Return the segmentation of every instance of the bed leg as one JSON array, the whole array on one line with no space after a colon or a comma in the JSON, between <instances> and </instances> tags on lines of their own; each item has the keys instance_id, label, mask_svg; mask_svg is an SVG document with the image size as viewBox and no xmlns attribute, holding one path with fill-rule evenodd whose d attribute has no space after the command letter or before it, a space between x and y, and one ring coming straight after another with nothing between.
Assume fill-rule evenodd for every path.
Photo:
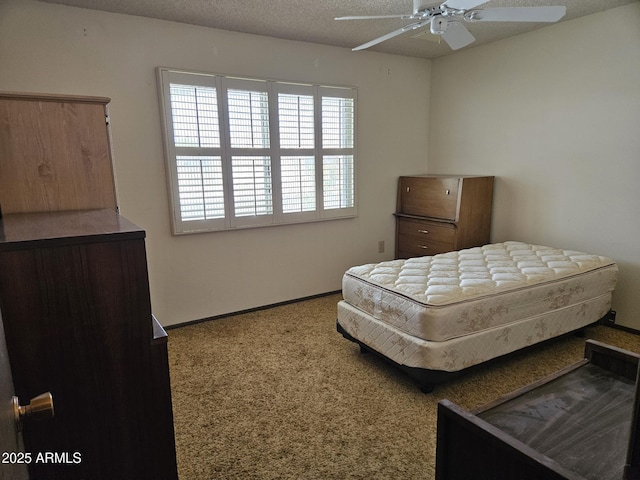
<instances>
[{"instance_id":1,"label":"bed leg","mask_svg":"<svg viewBox=\"0 0 640 480\"><path fill-rule=\"evenodd\" d=\"M434 388L434 384L424 383L426 384L420 384L419 387L422 392L426 394L431 393L433 392Z\"/></svg>"},{"instance_id":2,"label":"bed leg","mask_svg":"<svg viewBox=\"0 0 640 480\"><path fill-rule=\"evenodd\" d=\"M369 353L369 351L365 346L360 344L360 352L361 354L365 354Z\"/></svg>"}]
</instances>

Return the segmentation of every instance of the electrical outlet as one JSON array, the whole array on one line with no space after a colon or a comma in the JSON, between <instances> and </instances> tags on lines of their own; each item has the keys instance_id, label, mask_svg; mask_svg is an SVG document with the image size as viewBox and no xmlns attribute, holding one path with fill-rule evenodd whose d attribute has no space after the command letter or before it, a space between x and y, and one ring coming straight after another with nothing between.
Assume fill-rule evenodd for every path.
<instances>
[{"instance_id":1,"label":"electrical outlet","mask_svg":"<svg viewBox=\"0 0 640 480\"><path fill-rule=\"evenodd\" d=\"M381 241L378 241L378 253L384 253L385 251L385 243L382 239Z\"/></svg>"},{"instance_id":2,"label":"electrical outlet","mask_svg":"<svg viewBox=\"0 0 640 480\"><path fill-rule=\"evenodd\" d=\"M616 313L618 313L614 310L610 310L606 316L605 317L606 322L610 324L615 324L616 322Z\"/></svg>"}]
</instances>

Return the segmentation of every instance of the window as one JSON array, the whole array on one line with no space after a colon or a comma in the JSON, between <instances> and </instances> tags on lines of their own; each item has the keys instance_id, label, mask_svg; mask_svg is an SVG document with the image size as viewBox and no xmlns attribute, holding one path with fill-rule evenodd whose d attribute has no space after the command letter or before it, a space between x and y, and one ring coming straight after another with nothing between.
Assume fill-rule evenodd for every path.
<instances>
[{"instance_id":1,"label":"window","mask_svg":"<svg viewBox=\"0 0 640 480\"><path fill-rule=\"evenodd\" d=\"M174 233L185 233L282 224L352 217L356 215L355 164L355 121L356 91L352 88L299 84L268 80L236 78L220 75L183 72L161 68L159 72Z\"/></svg>"}]
</instances>

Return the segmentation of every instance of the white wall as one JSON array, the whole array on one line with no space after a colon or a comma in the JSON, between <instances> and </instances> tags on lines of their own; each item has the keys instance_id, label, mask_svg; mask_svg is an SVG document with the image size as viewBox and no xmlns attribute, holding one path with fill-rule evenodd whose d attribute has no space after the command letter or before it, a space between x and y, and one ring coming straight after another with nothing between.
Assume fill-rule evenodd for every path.
<instances>
[{"instance_id":1,"label":"white wall","mask_svg":"<svg viewBox=\"0 0 640 480\"><path fill-rule=\"evenodd\" d=\"M24 0L0 0L0 90L106 96L111 98L110 111L121 213L146 229L152 300L155 314L165 326L340 289L342 272L350 265L393 258L396 185L398 175L426 171L430 71L431 61L287 41ZM155 69L160 66L222 73L356 86L359 94L357 180L360 215L355 219L173 237L171 233ZM378 240L386 241L386 253L377 253Z\"/></svg>"},{"instance_id":2,"label":"white wall","mask_svg":"<svg viewBox=\"0 0 640 480\"><path fill-rule=\"evenodd\" d=\"M491 174L497 176L492 241L518 240L596 253L611 257L619 263L620 272L614 302L620 324L640 330L640 1L625 6L555 25L527 34L443 57L433 62L430 120L428 173L464 173Z\"/></svg>"},{"instance_id":3,"label":"white wall","mask_svg":"<svg viewBox=\"0 0 640 480\"><path fill-rule=\"evenodd\" d=\"M0 0L0 90L109 96L121 213L146 229L154 314L166 325L183 322L339 289L342 272L350 265L392 258L396 180L399 175L425 172L429 147L429 173L493 174L497 176L492 240L514 239L578 249L610 256L620 264L620 278L614 301L620 323L640 330L640 257L638 253L640 198L640 134L640 2L430 61L267 38L23 0ZM173 237L170 230L155 69L160 66L282 79L354 85L359 89L358 145L359 215L357 219ZM387 253L377 254L377 240L386 241Z\"/></svg>"}]
</instances>

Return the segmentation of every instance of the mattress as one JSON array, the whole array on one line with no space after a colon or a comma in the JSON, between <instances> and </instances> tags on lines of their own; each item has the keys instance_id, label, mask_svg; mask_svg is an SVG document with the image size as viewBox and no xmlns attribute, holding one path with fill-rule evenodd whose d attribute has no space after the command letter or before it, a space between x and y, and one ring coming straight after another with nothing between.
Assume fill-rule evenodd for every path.
<instances>
[{"instance_id":1,"label":"mattress","mask_svg":"<svg viewBox=\"0 0 640 480\"><path fill-rule=\"evenodd\" d=\"M595 302L598 306L590 323L604 316L610 307L612 293L616 285L618 268L614 261L606 257L575 251L511 241L507 241L438 255L370 264L350 268L343 276L342 291L344 300L365 316L390 327L399 334L430 342L443 342L483 332L490 334L494 329L556 312L586 312L586 304ZM522 335L537 335L532 331Z\"/></svg>"}]
</instances>

